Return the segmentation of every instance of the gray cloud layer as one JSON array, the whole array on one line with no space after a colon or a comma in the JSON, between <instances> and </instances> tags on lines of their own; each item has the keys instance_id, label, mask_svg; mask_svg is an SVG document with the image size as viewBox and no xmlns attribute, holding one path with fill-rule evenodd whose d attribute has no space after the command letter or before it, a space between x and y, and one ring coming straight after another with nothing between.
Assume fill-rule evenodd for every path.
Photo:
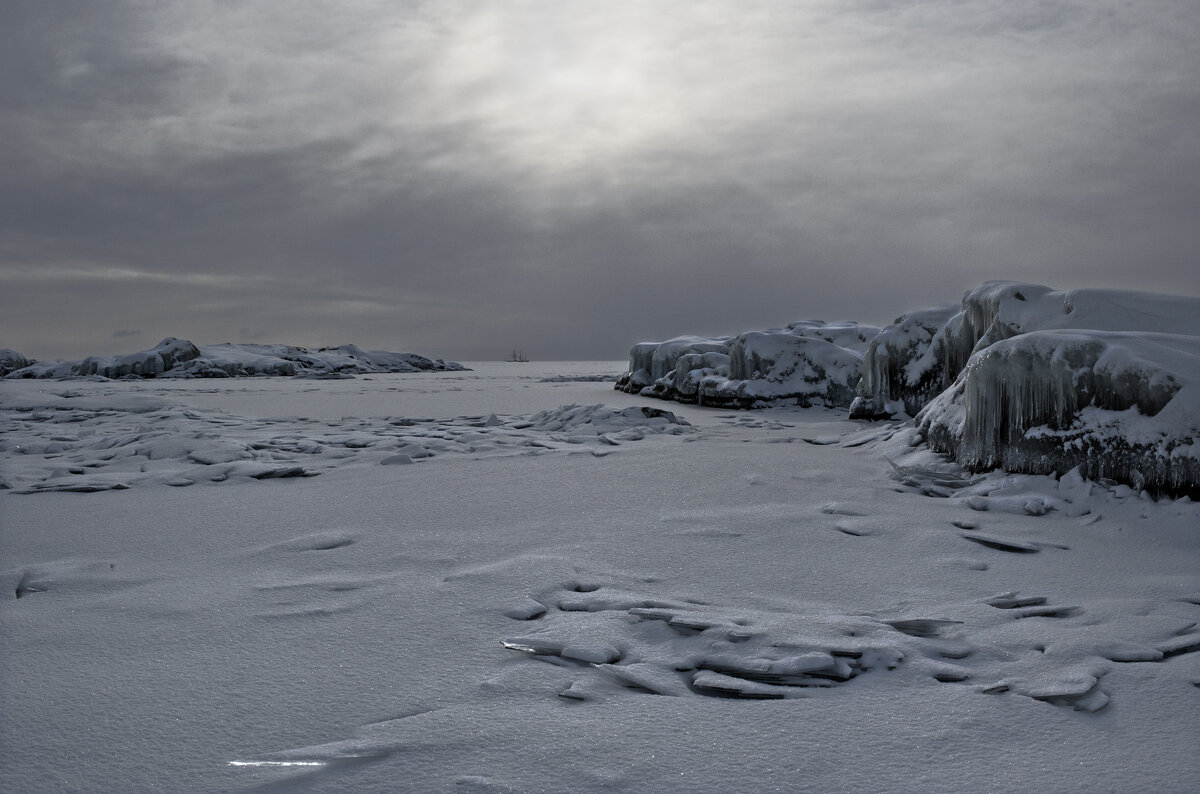
<instances>
[{"instance_id":1,"label":"gray cloud layer","mask_svg":"<svg viewBox=\"0 0 1200 794\"><path fill-rule=\"evenodd\" d=\"M353 343L462 359L498 357L516 345L539 358L621 358L631 342L683 332L722 333L810 318L886 321L902 311L948 300L989 277L1029 279L1060 287L1095 286L1200 294L1200 80L1200 19L1189 0L838 2L301 2L8 2L0 40L0 343L42 358L122 351L171 333L203 342L262 340L307 344Z\"/></svg>"}]
</instances>

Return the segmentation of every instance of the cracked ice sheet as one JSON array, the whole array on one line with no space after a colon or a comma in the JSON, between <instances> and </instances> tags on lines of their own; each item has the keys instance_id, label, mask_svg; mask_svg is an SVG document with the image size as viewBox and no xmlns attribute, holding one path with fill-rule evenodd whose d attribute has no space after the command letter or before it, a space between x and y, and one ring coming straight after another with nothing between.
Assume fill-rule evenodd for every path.
<instances>
[{"instance_id":1,"label":"cracked ice sheet","mask_svg":"<svg viewBox=\"0 0 1200 794\"><path fill-rule=\"evenodd\" d=\"M277 786L279 790L433 791L690 790L1171 790L1196 777L1198 653L1188 651L1200 613L1196 505L1146 501L1136 494L1039 478L999 479L982 496L1085 500L1089 513L1054 508L1039 516L924 496L890 478L891 467L870 444L855 446L866 426L831 420L827 412L777 411L750 416L688 409L695 434L644 438L614 456L442 457L439 466L337 466L319 477L181 489L158 485L104 493L0 494L0 765L20 789L222 791ZM792 658L790 670L818 669L839 630L865 646L902 651L904 659L777 700L738 699L695 690L675 667L706 654L711 680L753 691L761 660ZM500 645L507 638L574 643L579 653L533 656ZM967 541L970 532L1036 545L1036 553L1016 553ZM1070 705L1097 684L1111 702L1094 712ZM499 405L527 393L521 380L491 383ZM593 403L577 383L538 400ZM775 434L845 440L839 444L767 443ZM621 656L603 667L593 663L609 645ZM492 414L483 389L470 414ZM641 402L614 392L614 408Z\"/></svg>"}]
</instances>

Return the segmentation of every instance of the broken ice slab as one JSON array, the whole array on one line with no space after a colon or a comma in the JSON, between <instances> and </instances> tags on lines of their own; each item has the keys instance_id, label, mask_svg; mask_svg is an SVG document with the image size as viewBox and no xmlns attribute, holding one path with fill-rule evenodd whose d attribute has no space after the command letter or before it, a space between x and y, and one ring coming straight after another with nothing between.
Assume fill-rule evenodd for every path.
<instances>
[{"instance_id":1,"label":"broken ice slab","mask_svg":"<svg viewBox=\"0 0 1200 794\"><path fill-rule=\"evenodd\" d=\"M803 696L796 688L755 682L709 670L698 670L693 674L692 683L693 688L703 694L746 699L780 699Z\"/></svg>"},{"instance_id":2,"label":"broken ice slab","mask_svg":"<svg viewBox=\"0 0 1200 794\"><path fill-rule=\"evenodd\" d=\"M511 619L524 621L533 620L545 614L547 610L546 606L532 599L527 599L522 603L504 610L503 614Z\"/></svg>"},{"instance_id":3,"label":"broken ice slab","mask_svg":"<svg viewBox=\"0 0 1200 794\"><path fill-rule=\"evenodd\" d=\"M940 637L950 626L961 625L963 621L938 619L906 619L904 620L889 620L884 622L901 632L910 636L925 638Z\"/></svg>"},{"instance_id":4,"label":"broken ice slab","mask_svg":"<svg viewBox=\"0 0 1200 794\"><path fill-rule=\"evenodd\" d=\"M557 656L561 654L563 647L563 643L558 641L534 638L515 638L508 640L502 640L500 644L507 649L514 650L534 655L550 655Z\"/></svg>"},{"instance_id":5,"label":"broken ice slab","mask_svg":"<svg viewBox=\"0 0 1200 794\"><path fill-rule=\"evenodd\" d=\"M1193 652L1200 651L1200 633L1193 633L1180 636L1156 645L1156 649L1161 652L1164 658L1167 658Z\"/></svg>"},{"instance_id":6,"label":"broken ice slab","mask_svg":"<svg viewBox=\"0 0 1200 794\"><path fill-rule=\"evenodd\" d=\"M576 642L564 646L559 654L564 658L594 664L605 664L614 662L620 659L622 655L621 651L613 645L605 642Z\"/></svg>"},{"instance_id":7,"label":"broken ice slab","mask_svg":"<svg viewBox=\"0 0 1200 794\"><path fill-rule=\"evenodd\" d=\"M1069 606L1062 606L1045 605L1031 607L1014 609L1013 613L1016 618L1030 618L1034 617L1055 618L1064 618L1076 616L1082 613L1083 609L1079 607Z\"/></svg>"},{"instance_id":8,"label":"broken ice slab","mask_svg":"<svg viewBox=\"0 0 1200 794\"><path fill-rule=\"evenodd\" d=\"M956 490L977 484L983 478L959 471L940 470L928 467L899 465L889 458L884 458L893 469L889 474L890 478L908 486L920 489L929 488L936 490Z\"/></svg>"},{"instance_id":9,"label":"broken ice slab","mask_svg":"<svg viewBox=\"0 0 1200 794\"><path fill-rule=\"evenodd\" d=\"M678 672L659 665L642 662L637 662L630 664L599 664L595 668L607 674L623 686L656 694L670 696L686 695L688 691Z\"/></svg>"},{"instance_id":10,"label":"broken ice slab","mask_svg":"<svg viewBox=\"0 0 1200 794\"><path fill-rule=\"evenodd\" d=\"M1020 540L1001 537L996 535L974 533L969 535L963 533L961 537L984 546L1002 551L1017 553L1037 553L1041 548L1036 544Z\"/></svg>"},{"instance_id":11,"label":"broken ice slab","mask_svg":"<svg viewBox=\"0 0 1200 794\"><path fill-rule=\"evenodd\" d=\"M1115 662L1125 663L1148 662L1159 662L1164 658L1164 654L1161 650L1143 645L1128 642L1114 641L1095 649L1100 656Z\"/></svg>"},{"instance_id":12,"label":"broken ice slab","mask_svg":"<svg viewBox=\"0 0 1200 794\"><path fill-rule=\"evenodd\" d=\"M1048 603L1046 597L1018 597L1017 593L1014 591L1001 594L986 600L985 603L991 606L1001 609L1012 609L1021 607L1038 606Z\"/></svg>"}]
</instances>

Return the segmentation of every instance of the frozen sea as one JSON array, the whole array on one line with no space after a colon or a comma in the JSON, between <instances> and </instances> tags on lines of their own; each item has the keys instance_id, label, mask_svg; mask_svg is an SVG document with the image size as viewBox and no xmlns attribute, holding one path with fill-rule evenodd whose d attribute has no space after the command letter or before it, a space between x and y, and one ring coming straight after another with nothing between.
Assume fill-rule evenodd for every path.
<instances>
[{"instance_id":1,"label":"frozen sea","mask_svg":"<svg viewBox=\"0 0 1200 794\"><path fill-rule=\"evenodd\" d=\"M826 409L715 410L648 400L611 389L625 362L467 363L472 371L309 379L0 381L0 761L0 788L9 791L571 791L724 792L1195 791L1200 770L1200 507L1075 477L971 476L917 446L909 423L857 423Z\"/></svg>"}]
</instances>

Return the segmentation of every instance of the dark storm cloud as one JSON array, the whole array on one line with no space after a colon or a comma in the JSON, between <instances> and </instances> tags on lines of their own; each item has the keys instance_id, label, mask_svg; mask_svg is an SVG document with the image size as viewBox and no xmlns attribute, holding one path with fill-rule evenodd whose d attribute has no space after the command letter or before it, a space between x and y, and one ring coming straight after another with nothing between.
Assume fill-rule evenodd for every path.
<instances>
[{"instance_id":1,"label":"dark storm cloud","mask_svg":"<svg viewBox=\"0 0 1200 794\"><path fill-rule=\"evenodd\" d=\"M202 342L259 339L304 344L355 343L457 358L496 357L517 346L537 357L621 357L631 342L683 332L726 333L806 318L888 320L903 311L949 300L985 278L1026 278L1061 287L1098 286L1196 293L1200 170L1200 24L1186 2L862 2L619 3L7 3L0 44L0 300L5 318L2 344L36 356L103 354L88 341L121 332L120 348L174 334Z\"/></svg>"}]
</instances>

